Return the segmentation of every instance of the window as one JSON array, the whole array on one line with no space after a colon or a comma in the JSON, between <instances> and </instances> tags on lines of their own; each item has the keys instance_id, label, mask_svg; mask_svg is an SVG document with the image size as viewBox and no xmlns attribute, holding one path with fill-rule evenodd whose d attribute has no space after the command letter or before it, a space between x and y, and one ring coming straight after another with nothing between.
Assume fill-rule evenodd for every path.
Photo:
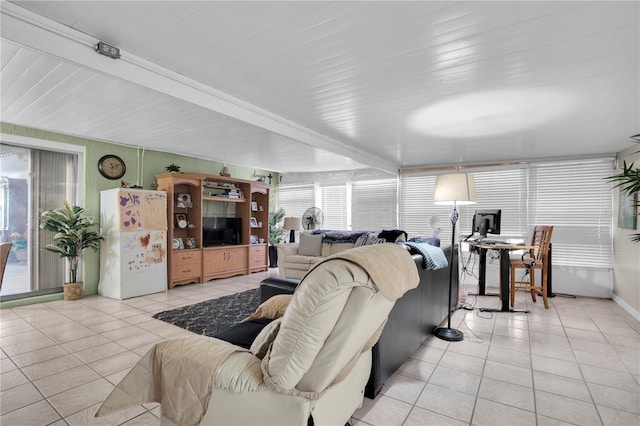
<instances>
[{"instance_id":1,"label":"window","mask_svg":"<svg viewBox=\"0 0 640 426\"><path fill-rule=\"evenodd\" d=\"M347 186L343 184L344 185L334 185L322 186L320 187L321 197L321 205L320 209L324 212L324 222L322 225L322 229L344 230L350 229L348 227L347 196Z\"/></svg>"},{"instance_id":2,"label":"window","mask_svg":"<svg viewBox=\"0 0 640 426\"><path fill-rule=\"evenodd\" d=\"M351 229L358 230L369 230L374 231L386 229L397 229L397 191L398 181L396 177L391 178L364 180L357 180L352 182L351 212L352 222Z\"/></svg>"},{"instance_id":3,"label":"window","mask_svg":"<svg viewBox=\"0 0 640 426\"><path fill-rule=\"evenodd\" d=\"M315 197L314 186L313 182L308 184L292 185L281 185L279 188L279 207L285 210L285 215L289 217L302 217L303 213L309 208L315 206Z\"/></svg>"},{"instance_id":4,"label":"window","mask_svg":"<svg viewBox=\"0 0 640 426\"><path fill-rule=\"evenodd\" d=\"M554 265L606 268L612 268L611 224L612 212L612 184L604 178L613 174L614 170L613 159L571 162L539 163L531 165L530 194L530 227L537 225L553 225L554 229L552 234L553 258Z\"/></svg>"}]
</instances>

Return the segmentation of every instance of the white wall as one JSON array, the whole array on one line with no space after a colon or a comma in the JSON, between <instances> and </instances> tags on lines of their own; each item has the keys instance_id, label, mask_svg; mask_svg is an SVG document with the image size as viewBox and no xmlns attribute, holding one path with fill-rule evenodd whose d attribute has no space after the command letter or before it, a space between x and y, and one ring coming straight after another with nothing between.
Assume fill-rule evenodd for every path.
<instances>
[{"instance_id":1,"label":"white wall","mask_svg":"<svg viewBox=\"0 0 640 426\"><path fill-rule=\"evenodd\" d=\"M619 190L614 190L613 205L613 258L614 264L613 299L635 317L640 320L640 243L634 243L629 240L629 234L640 233L637 226L636 231L617 227ZM617 155L620 168L625 160L628 164L635 161L635 167L640 167L640 154L636 152L640 150L640 144L635 144ZM617 173L622 170L618 168Z\"/></svg>"}]
</instances>

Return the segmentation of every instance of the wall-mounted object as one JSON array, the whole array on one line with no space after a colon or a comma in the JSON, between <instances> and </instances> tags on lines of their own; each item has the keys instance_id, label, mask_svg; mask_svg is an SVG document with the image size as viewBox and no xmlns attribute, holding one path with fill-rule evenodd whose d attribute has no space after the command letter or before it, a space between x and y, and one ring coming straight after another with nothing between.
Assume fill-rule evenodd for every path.
<instances>
[{"instance_id":1,"label":"wall-mounted object","mask_svg":"<svg viewBox=\"0 0 640 426\"><path fill-rule=\"evenodd\" d=\"M99 53L113 59L117 59L120 58L120 52L119 48L109 45L103 42L98 42L95 46L95 50Z\"/></svg>"}]
</instances>

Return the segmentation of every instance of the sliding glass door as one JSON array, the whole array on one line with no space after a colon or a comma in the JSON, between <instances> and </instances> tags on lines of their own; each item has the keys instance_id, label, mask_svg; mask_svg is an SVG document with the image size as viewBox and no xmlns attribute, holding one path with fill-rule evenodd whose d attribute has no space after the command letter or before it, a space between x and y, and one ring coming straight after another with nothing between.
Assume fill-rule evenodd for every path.
<instances>
[{"instance_id":1,"label":"sliding glass door","mask_svg":"<svg viewBox=\"0 0 640 426\"><path fill-rule=\"evenodd\" d=\"M0 237L3 242L9 241L13 244L5 271L0 295L1 301L61 291L65 276L65 265L57 255L41 250L41 247L52 241L53 233L39 229L39 218L43 211L60 207L65 199L76 204L78 194L79 154L44 149L7 143L3 141L0 145Z\"/></svg>"}]
</instances>

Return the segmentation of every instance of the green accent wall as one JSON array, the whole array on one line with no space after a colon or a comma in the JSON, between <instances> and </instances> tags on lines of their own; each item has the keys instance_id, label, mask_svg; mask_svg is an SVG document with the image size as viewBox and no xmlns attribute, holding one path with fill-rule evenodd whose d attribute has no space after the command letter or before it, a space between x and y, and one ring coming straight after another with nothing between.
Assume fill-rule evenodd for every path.
<instances>
[{"instance_id":1,"label":"green accent wall","mask_svg":"<svg viewBox=\"0 0 640 426\"><path fill-rule=\"evenodd\" d=\"M97 163L103 155L114 154L123 159L126 165L126 172L122 179L132 186L137 184L151 190L151 184L155 182L155 175L167 172L165 167L173 163L181 167L181 171L206 173L217 175L225 164L219 162L147 149L143 150L133 147L72 136L25 127L8 123L0 122L0 131L3 133L38 139L83 146L85 147L83 194L84 206L98 222L100 209L99 201L100 191L120 187L120 180L108 180L98 172ZM272 175L270 195L270 211L278 208L278 189L279 175L275 172L227 164L231 177L250 180L257 180L254 175ZM83 273L82 278L85 284L83 295L94 295L98 293L99 271L99 253L87 249L83 254ZM62 293L50 295L34 297L0 303L0 309L29 304L62 299Z\"/></svg>"}]
</instances>

